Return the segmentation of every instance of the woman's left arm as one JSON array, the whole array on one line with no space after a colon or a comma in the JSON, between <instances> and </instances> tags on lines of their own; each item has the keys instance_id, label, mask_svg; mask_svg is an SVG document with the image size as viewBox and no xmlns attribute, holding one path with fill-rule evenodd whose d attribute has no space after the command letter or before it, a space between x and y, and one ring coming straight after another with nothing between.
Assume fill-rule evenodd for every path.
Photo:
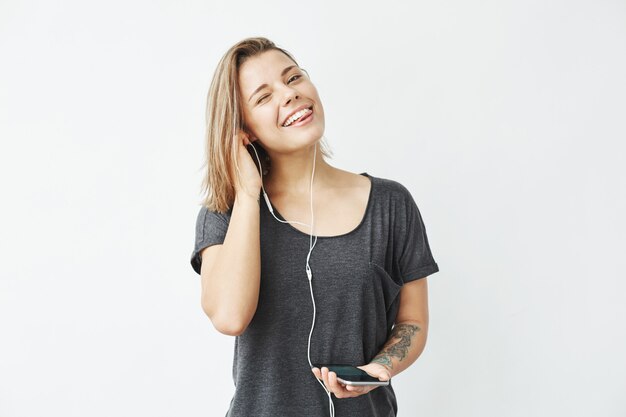
<instances>
[{"instance_id":1,"label":"woman's left arm","mask_svg":"<svg viewBox=\"0 0 626 417\"><path fill-rule=\"evenodd\" d=\"M374 357L370 363L359 367L371 375L382 380L387 380L401 372L409 366L420 356L426 343L429 319L428 312L428 301L427 278L423 278L404 284L400 293L400 304L395 325L389 338L379 353ZM375 388L374 386L345 386L337 381L336 374L324 367L320 370L316 368L313 369L315 376L321 379L329 389L338 398L349 398L365 394Z\"/></svg>"},{"instance_id":2,"label":"woman's left arm","mask_svg":"<svg viewBox=\"0 0 626 417\"><path fill-rule=\"evenodd\" d=\"M391 378L406 369L420 356L424 349L427 337L429 317L428 312L428 301L427 278L422 278L408 283L403 286L400 293L400 305L395 324L390 337L380 352L364 369L374 364L379 364L385 367Z\"/></svg>"}]
</instances>

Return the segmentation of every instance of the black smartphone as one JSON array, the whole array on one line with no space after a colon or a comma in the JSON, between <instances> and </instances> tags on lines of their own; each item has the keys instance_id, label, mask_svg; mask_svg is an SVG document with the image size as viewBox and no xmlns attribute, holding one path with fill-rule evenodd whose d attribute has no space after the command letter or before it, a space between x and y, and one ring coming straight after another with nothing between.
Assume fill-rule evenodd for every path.
<instances>
[{"instance_id":1,"label":"black smartphone","mask_svg":"<svg viewBox=\"0 0 626 417\"><path fill-rule=\"evenodd\" d=\"M361 386L366 385L385 386L389 385L389 381L381 381L376 378L371 376L359 368L348 365L314 365L319 369L326 367L331 371L336 373L338 382L347 385Z\"/></svg>"}]
</instances>

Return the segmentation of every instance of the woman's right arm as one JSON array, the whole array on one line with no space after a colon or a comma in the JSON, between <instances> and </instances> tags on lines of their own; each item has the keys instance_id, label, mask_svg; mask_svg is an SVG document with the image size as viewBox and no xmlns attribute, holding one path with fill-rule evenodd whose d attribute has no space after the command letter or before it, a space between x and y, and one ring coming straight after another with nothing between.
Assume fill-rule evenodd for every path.
<instances>
[{"instance_id":1,"label":"woman's right arm","mask_svg":"<svg viewBox=\"0 0 626 417\"><path fill-rule=\"evenodd\" d=\"M247 328L257 308L260 283L260 208L258 199L261 185L260 175L245 147L249 142L244 134L240 139L238 152L242 183L236 186L236 195L230 218L227 232L223 244L208 247L202 251L201 281L202 285L201 300L202 308L219 332L229 335L239 335Z\"/></svg>"}]
</instances>

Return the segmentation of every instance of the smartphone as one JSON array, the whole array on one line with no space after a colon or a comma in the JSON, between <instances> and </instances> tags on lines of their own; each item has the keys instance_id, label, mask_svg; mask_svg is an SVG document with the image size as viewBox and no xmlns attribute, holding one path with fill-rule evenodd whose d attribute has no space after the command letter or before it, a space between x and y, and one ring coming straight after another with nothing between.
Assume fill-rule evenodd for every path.
<instances>
[{"instance_id":1,"label":"smartphone","mask_svg":"<svg viewBox=\"0 0 626 417\"><path fill-rule=\"evenodd\" d=\"M319 369L326 367L331 371L336 373L338 382L346 385L361 386L367 385L384 386L389 385L389 381L381 381L376 378L371 376L359 368L348 365L314 365Z\"/></svg>"}]
</instances>

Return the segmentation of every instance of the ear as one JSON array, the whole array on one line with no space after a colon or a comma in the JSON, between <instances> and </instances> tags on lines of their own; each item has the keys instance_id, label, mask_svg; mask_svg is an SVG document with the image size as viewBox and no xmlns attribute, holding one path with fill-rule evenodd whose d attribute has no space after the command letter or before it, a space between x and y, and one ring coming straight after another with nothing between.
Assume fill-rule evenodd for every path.
<instances>
[{"instance_id":1,"label":"ear","mask_svg":"<svg viewBox=\"0 0 626 417\"><path fill-rule=\"evenodd\" d=\"M248 136L248 139L250 143L252 143L258 140L251 131L247 130L245 131Z\"/></svg>"},{"instance_id":2,"label":"ear","mask_svg":"<svg viewBox=\"0 0 626 417\"><path fill-rule=\"evenodd\" d=\"M257 139L251 131L248 128L244 123L241 130L246 134L249 141L251 143L257 140Z\"/></svg>"}]
</instances>

